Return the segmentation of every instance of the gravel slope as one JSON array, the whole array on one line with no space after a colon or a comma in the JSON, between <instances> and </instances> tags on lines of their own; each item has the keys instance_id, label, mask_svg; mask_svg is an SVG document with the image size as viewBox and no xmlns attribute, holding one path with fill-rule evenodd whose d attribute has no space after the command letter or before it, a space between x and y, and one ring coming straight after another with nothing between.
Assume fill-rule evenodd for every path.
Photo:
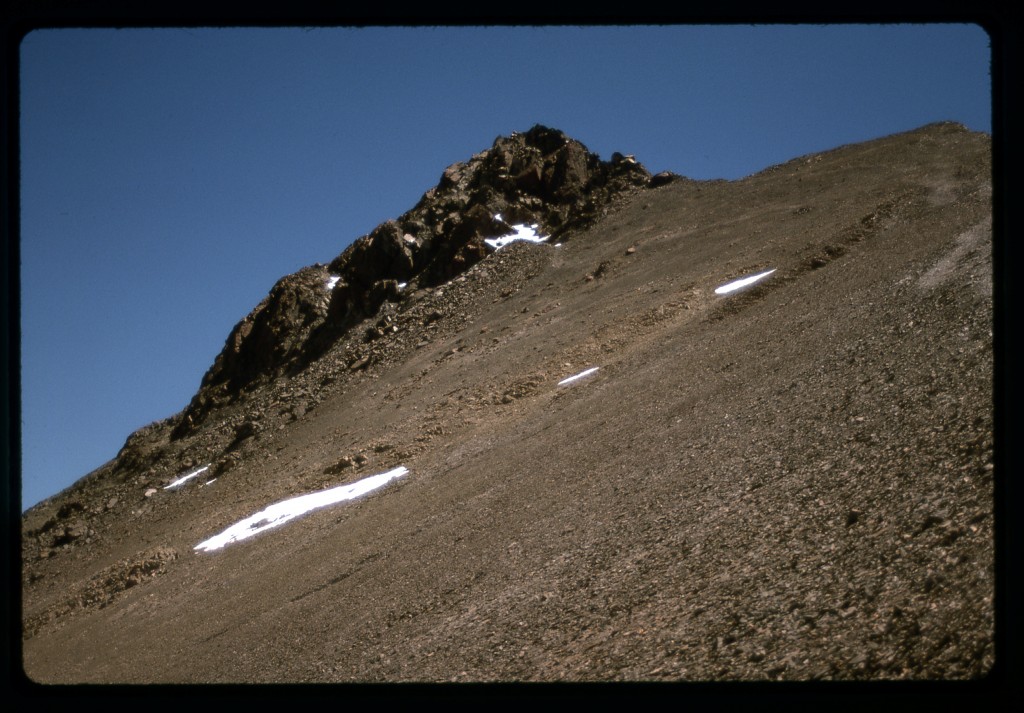
<instances>
[{"instance_id":1,"label":"gravel slope","mask_svg":"<svg viewBox=\"0 0 1024 713\"><path fill-rule=\"evenodd\" d=\"M359 344L342 342L306 372L253 393L222 412L225 430L245 420L259 425L223 458L217 480L149 494L153 474L108 470L25 514L24 663L28 678L41 683L923 680L982 678L994 665L992 226L989 138L944 124L791 161L738 182L677 181L638 193L559 246L516 243L492 255L446 286L408 297L394 317L398 330L375 341L369 363L352 368ZM356 501L322 511L214 553L195 553L195 544L277 500L372 475L402 464L411 474ZM79 515L72 502L91 515L91 535L44 553L35 536L45 522ZM731 279L773 268L777 271L752 288L721 298L713 290ZM564 387L557 382L593 366L599 371ZM115 478L122 494L110 508L108 490ZM179 448L202 453L200 435Z\"/></svg>"}]
</instances>

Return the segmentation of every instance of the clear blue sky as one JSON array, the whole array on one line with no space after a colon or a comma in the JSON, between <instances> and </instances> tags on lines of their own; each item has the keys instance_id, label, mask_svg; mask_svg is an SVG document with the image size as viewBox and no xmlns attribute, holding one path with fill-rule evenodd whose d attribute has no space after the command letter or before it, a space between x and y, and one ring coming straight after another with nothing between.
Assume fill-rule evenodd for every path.
<instances>
[{"instance_id":1,"label":"clear blue sky","mask_svg":"<svg viewBox=\"0 0 1024 713\"><path fill-rule=\"evenodd\" d=\"M739 178L793 157L945 120L957 120L974 130L991 131L990 47L986 32L972 25L875 25L871 26L803 26L288 29L36 30L25 37L20 52L23 508L55 493L115 456L131 431L177 412L187 404L234 324L260 301L279 277L315 262L327 262L376 225L411 208L448 165L489 147L495 138L540 123L561 129L607 160L613 151L633 154L651 171L671 170L693 178Z\"/></svg>"}]
</instances>

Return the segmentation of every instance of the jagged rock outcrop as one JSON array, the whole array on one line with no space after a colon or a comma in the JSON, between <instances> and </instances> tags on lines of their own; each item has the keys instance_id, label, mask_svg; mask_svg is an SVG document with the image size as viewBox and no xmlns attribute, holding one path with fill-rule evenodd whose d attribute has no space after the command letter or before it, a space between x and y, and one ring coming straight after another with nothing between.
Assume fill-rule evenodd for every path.
<instances>
[{"instance_id":1,"label":"jagged rock outcrop","mask_svg":"<svg viewBox=\"0 0 1024 713\"><path fill-rule=\"evenodd\" d=\"M377 314L384 303L402 300L402 284L415 281L419 287L436 286L462 273L488 255L485 239L513 233L512 224L535 224L542 233L560 239L595 222L618 194L652 185L651 174L632 157L616 153L606 162L560 131L538 125L528 131L497 138L491 148L445 169L437 186L426 192L415 207L397 219L386 221L351 245L326 266L314 265L281 279L254 311L236 325L173 432L174 439L186 435L220 404L231 402L246 388L289 371L299 370L320 356L353 325Z\"/></svg>"},{"instance_id":2,"label":"jagged rock outcrop","mask_svg":"<svg viewBox=\"0 0 1024 713\"><path fill-rule=\"evenodd\" d=\"M197 421L216 405L229 401L246 387L266 377L273 377L300 354L308 337L326 318L330 301L329 274L325 267L316 264L280 279L265 299L231 331L223 349L203 378L200 390L193 399L174 432L174 438L186 434Z\"/></svg>"}]
</instances>

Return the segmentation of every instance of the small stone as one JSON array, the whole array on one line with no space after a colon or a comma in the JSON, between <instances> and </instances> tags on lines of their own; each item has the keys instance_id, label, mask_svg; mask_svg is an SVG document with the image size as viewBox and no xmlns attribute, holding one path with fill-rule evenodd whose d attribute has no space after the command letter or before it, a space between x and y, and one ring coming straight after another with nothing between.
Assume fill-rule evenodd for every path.
<instances>
[{"instance_id":1,"label":"small stone","mask_svg":"<svg viewBox=\"0 0 1024 713\"><path fill-rule=\"evenodd\" d=\"M636 248L635 246L631 246L627 248L625 252L627 255L631 255L635 253L636 252Z\"/></svg>"},{"instance_id":2,"label":"small stone","mask_svg":"<svg viewBox=\"0 0 1024 713\"><path fill-rule=\"evenodd\" d=\"M649 184L651 188L653 188L665 185L675 180L678 176L667 171L663 171L651 177Z\"/></svg>"},{"instance_id":3,"label":"small stone","mask_svg":"<svg viewBox=\"0 0 1024 713\"><path fill-rule=\"evenodd\" d=\"M144 497L148 498L153 496L154 495L158 492L156 488L150 488L145 491L144 496Z\"/></svg>"}]
</instances>

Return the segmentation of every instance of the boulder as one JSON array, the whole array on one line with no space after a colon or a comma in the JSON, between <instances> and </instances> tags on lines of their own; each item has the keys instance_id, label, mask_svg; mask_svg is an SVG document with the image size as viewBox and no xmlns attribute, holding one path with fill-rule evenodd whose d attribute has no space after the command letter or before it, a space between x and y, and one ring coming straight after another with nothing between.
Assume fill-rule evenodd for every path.
<instances>
[{"instance_id":1,"label":"boulder","mask_svg":"<svg viewBox=\"0 0 1024 713\"><path fill-rule=\"evenodd\" d=\"M305 268L278 281L264 300L231 331L222 350L203 378L200 390L186 409L171 437L180 438L202 422L212 405L224 400L230 401L252 384L278 375L300 354L307 338L325 320L334 291L328 290L327 283L331 273L323 265Z\"/></svg>"}]
</instances>

